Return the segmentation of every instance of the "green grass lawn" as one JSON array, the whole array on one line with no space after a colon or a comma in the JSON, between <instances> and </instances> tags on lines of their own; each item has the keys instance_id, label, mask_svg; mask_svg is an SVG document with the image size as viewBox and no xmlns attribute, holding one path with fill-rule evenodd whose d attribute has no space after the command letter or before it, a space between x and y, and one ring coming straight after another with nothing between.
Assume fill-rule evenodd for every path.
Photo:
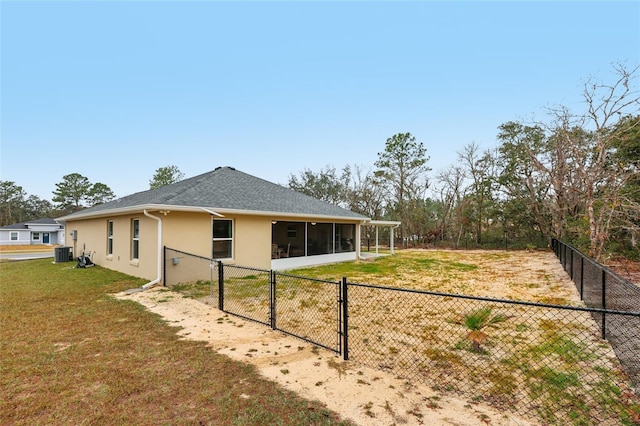
<instances>
[{"instance_id":1,"label":"green grass lawn","mask_svg":"<svg viewBox=\"0 0 640 426\"><path fill-rule=\"evenodd\" d=\"M474 260L466 261L463 254L444 251L427 251L407 250L399 251L393 256L382 256L364 261L337 263L299 269L291 272L298 275L321 278L329 280L339 280L343 276L348 276L351 280L368 282L379 281L381 277L399 277L408 271L411 275L422 274L432 275L437 272L448 272L453 275L457 272L477 271L478 267ZM485 257L490 256L492 252L488 252Z\"/></svg>"},{"instance_id":2,"label":"green grass lawn","mask_svg":"<svg viewBox=\"0 0 640 426\"><path fill-rule=\"evenodd\" d=\"M50 259L0 263L0 396L0 424L154 424L271 425L322 425L345 424L318 402L306 400L260 377L254 367L219 355L200 342L179 340L175 329L134 302L117 300L111 294L142 285L144 281L103 268L75 269L73 263L53 264Z\"/></svg>"},{"instance_id":3,"label":"green grass lawn","mask_svg":"<svg viewBox=\"0 0 640 426\"><path fill-rule=\"evenodd\" d=\"M344 275L351 283L363 283L402 288L527 301L556 304L569 304L568 296L576 292L572 284L560 289L558 279L549 271L551 263L555 267L559 264L552 252L540 252L485 250L398 250L395 255L305 268L289 271L292 274L335 281L339 281Z\"/></svg>"}]
</instances>

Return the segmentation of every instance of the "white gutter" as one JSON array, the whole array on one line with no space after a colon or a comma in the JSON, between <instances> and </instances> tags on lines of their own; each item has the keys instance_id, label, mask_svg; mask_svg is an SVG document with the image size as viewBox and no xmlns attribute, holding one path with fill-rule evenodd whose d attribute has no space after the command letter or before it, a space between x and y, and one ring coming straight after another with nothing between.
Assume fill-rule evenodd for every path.
<instances>
[{"instance_id":1,"label":"white gutter","mask_svg":"<svg viewBox=\"0 0 640 426\"><path fill-rule=\"evenodd\" d=\"M200 209L212 215L219 217L225 217L225 216L221 214L203 207L200 208Z\"/></svg>"},{"instance_id":2,"label":"white gutter","mask_svg":"<svg viewBox=\"0 0 640 426\"><path fill-rule=\"evenodd\" d=\"M157 284L161 281L162 273L162 222L161 218L151 215L146 209L143 211L144 215L157 221L158 222L157 233L158 233L157 238L157 278L142 286L142 289L145 290Z\"/></svg>"}]
</instances>

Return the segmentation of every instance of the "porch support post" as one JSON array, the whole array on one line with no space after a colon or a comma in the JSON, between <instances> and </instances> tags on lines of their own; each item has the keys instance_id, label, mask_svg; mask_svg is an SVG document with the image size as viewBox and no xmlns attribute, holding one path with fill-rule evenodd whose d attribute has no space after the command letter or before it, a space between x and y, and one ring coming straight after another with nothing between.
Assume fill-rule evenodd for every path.
<instances>
[{"instance_id":1,"label":"porch support post","mask_svg":"<svg viewBox=\"0 0 640 426\"><path fill-rule=\"evenodd\" d=\"M392 225L390 228L390 252L392 256L394 253L394 228Z\"/></svg>"},{"instance_id":2,"label":"porch support post","mask_svg":"<svg viewBox=\"0 0 640 426\"><path fill-rule=\"evenodd\" d=\"M356 259L359 259L361 254L362 234L361 229L364 223L365 222L361 222L357 227L356 225L356 237L355 241L356 241L355 247L356 253Z\"/></svg>"}]
</instances>

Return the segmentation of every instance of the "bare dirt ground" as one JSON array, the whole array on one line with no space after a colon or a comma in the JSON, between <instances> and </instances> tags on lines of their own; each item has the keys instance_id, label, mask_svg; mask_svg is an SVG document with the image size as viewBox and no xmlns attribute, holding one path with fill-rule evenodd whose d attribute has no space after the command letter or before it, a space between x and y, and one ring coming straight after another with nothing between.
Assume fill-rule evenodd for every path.
<instances>
[{"instance_id":1,"label":"bare dirt ground","mask_svg":"<svg viewBox=\"0 0 640 426\"><path fill-rule=\"evenodd\" d=\"M205 341L216 351L233 359L254 364L265 377L307 398L321 401L331 410L360 425L531 425L531 422L505 415L490 407L450 397L442 397L426 386L410 383L385 372L342 361L339 356L301 340L270 329L262 325L228 315L208 305L162 288L155 288L150 290L131 294L119 293L117 297L136 301L161 316L171 325L180 327L178 333L186 339Z\"/></svg>"},{"instance_id":2,"label":"bare dirt ground","mask_svg":"<svg viewBox=\"0 0 640 426\"><path fill-rule=\"evenodd\" d=\"M390 373L369 368L350 361L345 362L337 355L296 338L272 330L262 325L228 315L200 301L184 298L181 294L162 288L127 295L122 293L116 297L136 301L161 316L171 325L180 327L178 333L186 339L205 341L217 352L243 362L254 364L264 376L307 398L322 401L331 410L360 425L533 425L531 420L500 412L493 407L439 394L427 386L401 379ZM551 252L519 252L495 262L482 262L480 252L469 252L467 257L471 263L479 264L479 270L461 281L472 278L473 293L535 301L554 299L560 299L570 304L580 304L575 287ZM521 285L538 281L539 286ZM425 287L431 287L431 283L423 283Z\"/></svg>"}]
</instances>

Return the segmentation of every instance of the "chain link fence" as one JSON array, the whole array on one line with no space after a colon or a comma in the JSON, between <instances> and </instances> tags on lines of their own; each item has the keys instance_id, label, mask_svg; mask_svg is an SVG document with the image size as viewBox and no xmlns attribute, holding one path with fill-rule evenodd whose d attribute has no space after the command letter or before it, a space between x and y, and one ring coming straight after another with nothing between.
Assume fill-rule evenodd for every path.
<instances>
[{"instance_id":1,"label":"chain link fence","mask_svg":"<svg viewBox=\"0 0 640 426\"><path fill-rule=\"evenodd\" d=\"M462 237L458 239L448 238L444 240L430 232L428 235L418 236L413 236L403 239L399 236L395 236L393 243L395 250L414 248L427 248L460 249L468 250L473 249L486 249L511 250L549 248L549 240L543 237L534 238L528 237L516 237L505 235L499 237L494 235L487 237L486 235L480 243L473 236L466 234ZM360 246L361 252L375 252L377 246L380 251L390 250L391 242L390 235L380 235L377 239L371 235L362 237Z\"/></svg>"},{"instance_id":2,"label":"chain link fence","mask_svg":"<svg viewBox=\"0 0 640 426\"><path fill-rule=\"evenodd\" d=\"M218 279L218 262L212 259L164 247L163 275L164 279L164 285L179 291L187 293L191 297L196 298L208 304L217 306L219 298Z\"/></svg>"},{"instance_id":3,"label":"chain link fence","mask_svg":"<svg viewBox=\"0 0 640 426\"><path fill-rule=\"evenodd\" d=\"M442 392L464 396L471 401L487 403L501 410L515 413L536 423L551 424L601 424L606 425L635 424L640 407L633 408L637 400L610 345L600 338L600 329L591 317L597 310L472 297L348 283L348 358L410 380L416 380ZM637 313L606 313L623 321L640 319ZM625 338L632 339L639 337L640 328L628 328Z\"/></svg>"},{"instance_id":4,"label":"chain link fence","mask_svg":"<svg viewBox=\"0 0 640 426\"><path fill-rule=\"evenodd\" d=\"M274 323L273 328L298 337L335 352L341 353L342 349L341 327L342 319L340 307L340 282L320 280L304 277L274 272L274 287L275 291L274 308Z\"/></svg>"},{"instance_id":5,"label":"chain link fence","mask_svg":"<svg viewBox=\"0 0 640 426\"><path fill-rule=\"evenodd\" d=\"M342 337L341 337L340 282L321 280L236 265L225 264L215 260L193 255L165 247L165 285L204 302L215 306L222 311L239 317L257 322L341 354Z\"/></svg>"},{"instance_id":6,"label":"chain link fence","mask_svg":"<svg viewBox=\"0 0 640 426\"><path fill-rule=\"evenodd\" d=\"M166 248L165 255L165 284L209 303L216 304L222 310L266 325L341 354L346 359L388 372L397 377L426 384L438 391L467 398L471 402L484 402L508 413L513 413L536 424L613 425L632 425L640 423L640 404L629 378L629 370L620 365L620 353L602 335L601 319L606 317L607 329L618 329L615 335L605 334L626 350L628 360L637 363L640 351L634 346L640 337L640 313L582 307L560 306L395 288L358 283L325 281L270 271L224 264Z\"/></svg>"},{"instance_id":7,"label":"chain link fence","mask_svg":"<svg viewBox=\"0 0 640 426\"><path fill-rule=\"evenodd\" d=\"M628 312L640 312L640 288L582 253L574 247L556 239L551 242L555 254L575 284L583 301L589 307ZM630 336L628 330L640 330L640 318L636 316L628 317L601 312L594 312L592 316L599 327L602 338L606 338L611 344L625 372L635 386L636 392L640 394L640 332Z\"/></svg>"},{"instance_id":8,"label":"chain link fence","mask_svg":"<svg viewBox=\"0 0 640 426\"><path fill-rule=\"evenodd\" d=\"M587 306L600 308L634 312L640 312L640 288L617 274L605 266L593 260L572 246L556 239L552 243L554 252L566 271L572 279L580 293L581 298Z\"/></svg>"},{"instance_id":9,"label":"chain link fence","mask_svg":"<svg viewBox=\"0 0 640 426\"><path fill-rule=\"evenodd\" d=\"M273 295L271 283L271 272L257 269L218 263L219 278L220 300L219 309L225 312L270 326L272 326L272 305Z\"/></svg>"}]
</instances>

